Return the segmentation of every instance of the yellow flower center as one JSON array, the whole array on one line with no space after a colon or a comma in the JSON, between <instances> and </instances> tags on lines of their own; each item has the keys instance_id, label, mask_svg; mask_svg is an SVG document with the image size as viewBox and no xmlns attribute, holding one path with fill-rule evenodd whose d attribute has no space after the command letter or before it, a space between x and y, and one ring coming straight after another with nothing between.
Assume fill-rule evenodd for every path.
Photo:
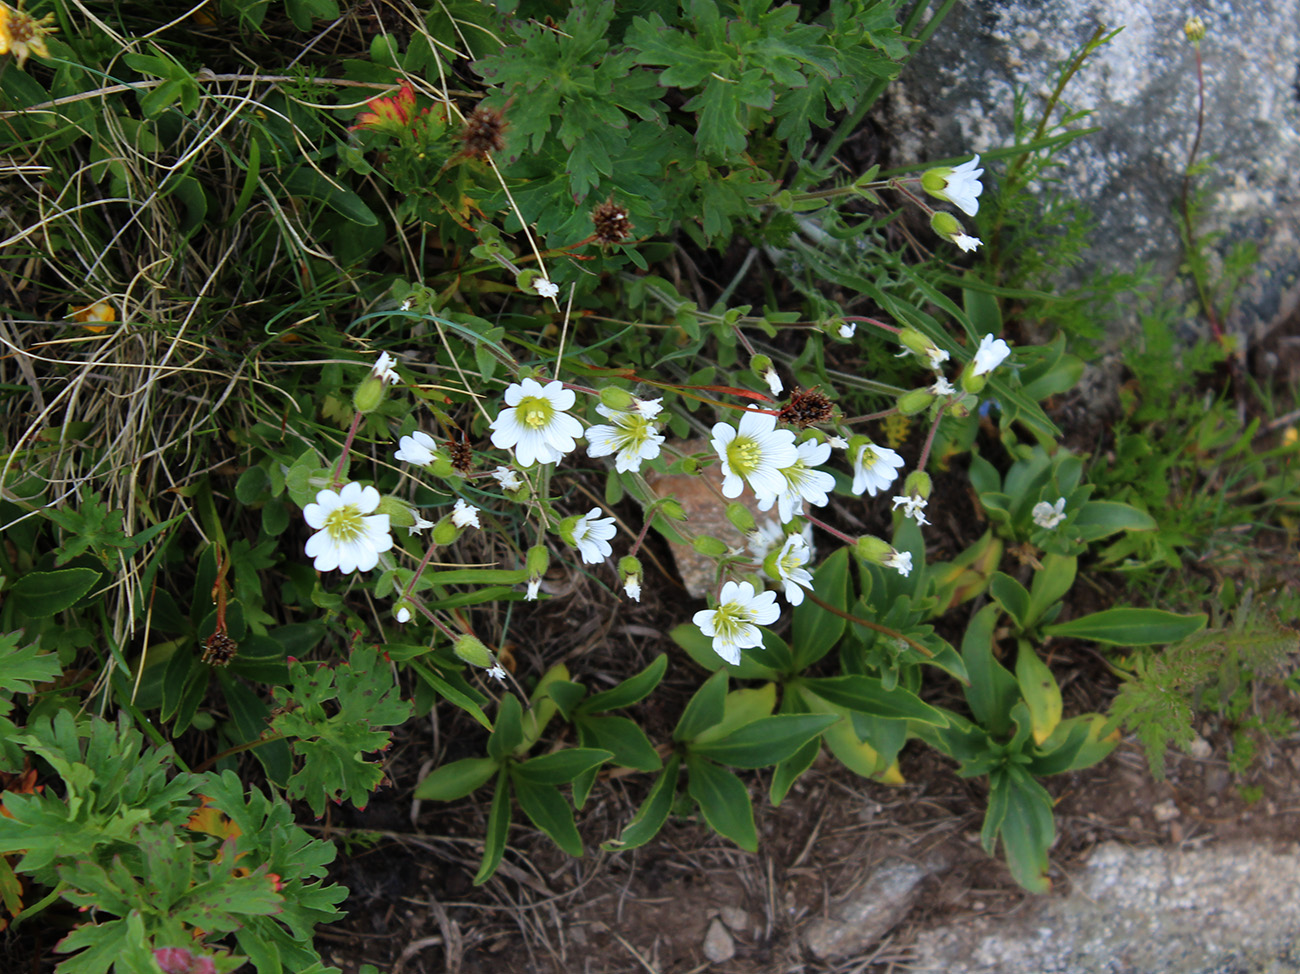
<instances>
[{"instance_id":1,"label":"yellow flower center","mask_svg":"<svg viewBox=\"0 0 1300 974\"><path fill-rule=\"evenodd\" d=\"M345 505L330 512L325 519L324 528L332 539L339 543L349 543L354 541L362 535L364 529L363 516L359 508L355 505Z\"/></svg>"},{"instance_id":2,"label":"yellow flower center","mask_svg":"<svg viewBox=\"0 0 1300 974\"><path fill-rule=\"evenodd\" d=\"M526 397L521 400L517 410L517 414L524 425L531 429L540 429L550 424L554 413L554 408L545 397Z\"/></svg>"},{"instance_id":3,"label":"yellow flower center","mask_svg":"<svg viewBox=\"0 0 1300 974\"><path fill-rule=\"evenodd\" d=\"M732 642L739 636L744 625L753 621L752 614L748 607L736 602L728 602L718 606L714 614L713 622L717 635Z\"/></svg>"},{"instance_id":4,"label":"yellow flower center","mask_svg":"<svg viewBox=\"0 0 1300 974\"><path fill-rule=\"evenodd\" d=\"M758 442L749 437L737 437L727 446L727 459L732 471L739 476L745 477L756 470L762 457L762 451Z\"/></svg>"}]
</instances>

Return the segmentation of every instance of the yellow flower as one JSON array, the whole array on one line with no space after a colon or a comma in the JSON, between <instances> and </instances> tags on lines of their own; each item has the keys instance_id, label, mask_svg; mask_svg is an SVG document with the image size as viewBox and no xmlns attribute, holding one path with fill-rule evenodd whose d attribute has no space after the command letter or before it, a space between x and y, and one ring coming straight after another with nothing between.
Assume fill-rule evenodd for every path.
<instances>
[{"instance_id":1,"label":"yellow flower","mask_svg":"<svg viewBox=\"0 0 1300 974\"><path fill-rule=\"evenodd\" d=\"M4 3L0 3L0 54L13 53L17 59L18 65L22 69L28 56L33 52L44 58L50 57L45 38L53 30L48 26L56 20L53 13L37 19L21 9L22 0L19 0L19 7L15 9Z\"/></svg>"},{"instance_id":2,"label":"yellow flower","mask_svg":"<svg viewBox=\"0 0 1300 974\"><path fill-rule=\"evenodd\" d=\"M115 321L117 317L116 309L111 303L102 300L86 306L75 308L70 308L69 315L74 321L84 324L87 330L93 333L103 333L107 327L106 323Z\"/></svg>"}]
</instances>

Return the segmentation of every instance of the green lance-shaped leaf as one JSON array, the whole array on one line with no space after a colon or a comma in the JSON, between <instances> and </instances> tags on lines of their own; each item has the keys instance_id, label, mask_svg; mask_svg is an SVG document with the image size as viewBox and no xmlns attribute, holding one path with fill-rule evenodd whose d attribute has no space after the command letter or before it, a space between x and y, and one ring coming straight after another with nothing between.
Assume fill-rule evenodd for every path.
<instances>
[{"instance_id":1,"label":"green lance-shaped leaf","mask_svg":"<svg viewBox=\"0 0 1300 974\"><path fill-rule=\"evenodd\" d=\"M833 714L785 714L766 717L748 724L713 742L693 745L690 751L731 767L758 768L773 765L792 756L840 718Z\"/></svg>"},{"instance_id":2,"label":"green lance-shaped leaf","mask_svg":"<svg viewBox=\"0 0 1300 974\"><path fill-rule=\"evenodd\" d=\"M1121 607L1106 610L1043 628L1044 634L1055 637L1073 638L1120 646L1139 646L1171 643L1187 637L1203 628L1208 620L1205 614L1183 615L1152 608Z\"/></svg>"},{"instance_id":3,"label":"green lance-shaped leaf","mask_svg":"<svg viewBox=\"0 0 1300 974\"><path fill-rule=\"evenodd\" d=\"M100 573L90 568L74 567L50 572L29 572L16 582L10 592L13 605L25 615L34 618L47 617L68 609L88 593L100 577Z\"/></svg>"},{"instance_id":4,"label":"green lance-shaped leaf","mask_svg":"<svg viewBox=\"0 0 1300 974\"><path fill-rule=\"evenodd\" d=\"M612 751L593 748L570 748L528 760L513 767L512 774L516 781L522 780L538 785L557 785L570 782L581 774L602 764L614 756Z\"/></svg>"},{"instance_id":5,"label":"green lance-shaped leaf","mask_svg":"<svg viewBox=\"0 0 1300 974\"><path fill-rule=\"evenodd\" d=\"M1002 572L995 572L990 582L989 593L1012 619L1020 630L1026 629L1031 623L1031 595L1017 580Z\"/></svg>"},{"instance_id":6,"label":"green lance-shaped leaf","mask_svg":"<svg viewBox=\"0 0 1300 974\"><path fill-rule=\"evenodd\" d=\"M446 764L436 769L424 778L415 788L413 797L420 800L452 801L470 794L488 781L500 766L495 759L485 758L467 758Z\"/></svg>"},{"instance_id":7,"label":"green lance-shaped leaf","mask_svg":"<svg viewBox=\"0 0 1300 974\"><path fill-rule=\"evenodd\" d=\"M498 774L495 791L489 813L482 858L479 869L473 880L474 885L481 885L493 876L501 861L505 848L511 815L510 798L510 787L507 769L502 768Z\"/></svg>"},{"instance_id":8,"label":"green lance-shaped leaf","mask_svg":"<svg viewBox=\"0 0 1300 974\"><path fill-rule=\"evenodd\" d=\"M576 829L572 810L558 789L554 786L537 784L518 775L516 768L512 778L516 796L525 814L536 827L545 833L563 850L571 856L580 857L583 851L582 842Z\"/></svg>"},{"instance_id":9,"label":"green lance-shaped leaf","mask_svg":"<svg viewBox=\"0 0 1300 974\"><path fill-rule=\"evenodd\" d=\"M757 852L757 836L754 821L752 804L747 789L739 777L696 754L688 754L686 760L689 775L688 792L698 805L705 820L716 832L750 852Z\"/></svg>"},{"instance_id":10,"label":"green lance-shaped leaf","mask_svg":"<svg viewBox=\"0 0 1300 974\"><path fill-rule=\"evenodd\" d=\"M634 817L624 829L619 839L604 843L602 847L607 851L623 851L637 848L648 842L659 832L670 813L675 796L681 761L679 755L673 755L664 770L656 780L650 792Z\"/></svg>"},{"instance_id":11,"label":"green lance-shaped leaf","mask_svg":"<svg viewBox=\"0 0 1300 974\"><path fill-rule=\"evenodd\" d=\"M1020 640L1016 666L1016 677L1023 697L1029 709L1034 742L1040 745L1049 737L1061 720L1063 705L1060 688L1050 670L1027 640Z\"/></svg>"},{"instance_id":12,"label":"green lance-shaped leaf","mask_svg":"<svg viewBox=\"0 0 1300 974\"><path fill-rule=\"evenodd\" d=\"M719 670L703 684L688 703L673 733L673 739L677 741L691 740L701 732L718 723L723 717L727 690L728 676L725 670Z\"/></svg>"},{"instance_id":13,"label":"green lance-shaped leaf","mask_svg":"<svg viewBox=\"0 0 1300 974\"><path fill-rule=\"evenodd\" d=\"M667 665L667 654L660 654L641 672L623 681L609 690L594 694L578 706L578 711L584 714L593 714L629 706L645 698L662 681Z\"/></svg>"}]
</instances>

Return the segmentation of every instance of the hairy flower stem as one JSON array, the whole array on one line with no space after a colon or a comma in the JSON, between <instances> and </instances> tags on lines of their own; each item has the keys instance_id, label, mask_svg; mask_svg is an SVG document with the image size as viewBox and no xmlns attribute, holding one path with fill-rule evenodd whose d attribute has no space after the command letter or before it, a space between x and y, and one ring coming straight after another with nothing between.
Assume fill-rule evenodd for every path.
<instances>
[{"instance_id":1,"label":"hairy flower stem","mask_svg":"<svg viewBox=\"0 0 1300 974\"><path fill-rule=\"evenodd\" d=\"M1185 246L1188 251L1193 280L1201 303L1207 317L1213 338L1221 343L1224 339L1224 332L1205 281L1204 274L1198 272L1200 262L1196 255L1197 241L1191 210L1191 185L1193 168L1203 135L1205 107L1205 89L1202 57L1199 43L1193 45L1197 77L1197 120L1194 138L1183 175L1180 204Z\"/></svg>"},{"instance_id":2,"label":"hairy flower stem","mask_svg":"<svg viewBox=\"0 0 1300 974\"><path fill-rule=\"evenodd\" d=\"M362 412L356 411L343 446L342 451L334 472L331 485L336 489L340 488L344 482L343 477L352 444L358 431L362 418Z\"/></svg>"},{"instance_id":3,"label":"hairy flower stem","mask_svg":"<svg viewBox=\"0 0 1300 974\"><path fill-rule=\"evenodd\" d=\"M845 533L821 520L813 515L805 512L804 517L807 521L817 527L841 541L851 546L857 544L857 539Z\"/></svg>"},{"instance_id":4,"label":"hairy flower stem","mask_svg":"<svg viewBox=\"0 0 1300 974\"><path fill-rule=\"evenodd\" d=\"M934 420L930 428L915 469L923 471L927 465L928 459L936 433L944 413L949 404L945 403L939 406Z\"/></svg>"},{"instance_id":5,"label":"hairy flower stem","mask_svg":"<svg viewBox=\"0 0 1300 974\"><path fill-rule=\"evenodd\" d=\"M846 322L861 323L868 324L880 329L896 335L902 332L900 328L870 317L862 316L845 316L842 320Z\"/></svg>"}]
</instances>

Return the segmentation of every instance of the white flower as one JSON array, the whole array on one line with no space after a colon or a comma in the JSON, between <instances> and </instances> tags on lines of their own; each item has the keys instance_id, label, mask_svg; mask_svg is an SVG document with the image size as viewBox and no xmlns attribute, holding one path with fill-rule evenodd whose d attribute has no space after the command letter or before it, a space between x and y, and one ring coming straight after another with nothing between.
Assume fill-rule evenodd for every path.
<instances>
[{"instance_id":1,"label":"white flower","mask_svg":"<svg viewBox=\"0 0 1300 974\"><path fill-rule=\"evenodd\" d=\"M347 574L355 570L369 571L377 565L380 553L391 550L393 543L387 514L371 514L379 505L381 497L376 488L352 481L337 492L325 488L317 493L315 502L307 505L303 510L304 520L317 531L306 541L305 554L313 559L316 570L324 572L337 569Z\"/></svg>"},{"instance_id":2,"label":"white flower","mask_svg":"<svg viewBox=\"0 0 1300 974\"><path fill-rule=\"evenodd\" d=\"M763 376L768 385L773 397L779 397L783 390L783 384L774 366L769 366Z\"/></svg>"},{"instance_id":3,"label":"white flower","mask_svg":"<svg viewBox=\"0 0 1300 974\"><path fill-rule=\"evenodd\" d=\"M946 350L941 349L926 339L920 352L916 352L913 348L905 347L894 356L903 357L913 353L925 356L929 368L933 371L939 371L941 365L949 359L950 355Z\"/></svg>"},{"instance_id":4,"label":"white flower","mask_svg":"<svg viewBox=\"0 0 1300 974\"><path fill-rule=\"evenodd\" d=\"M397 361L385 351L381 353L371 371L372 375L390 384L396 384L400 382L400 376L390 367Z\"/></svg>"},{"instance_id":5,"label":"white flower","mask_svg":"<svg viewBox=\"0 0 1300 974\"><path fill-rule=\"evenodd\" d=\"M531 378L524 378L520 383L512 384L506 389L504 397L507 405L490 425L493 445L500 449L514 448L517 462L525 467L534 463L556 463L576 447L576 439L582 435L581 423L566 412L575 404L576 396L572 390L566 390L558 379L544 385Z\"/></svg>"},{"instance_id":6,"label":"white flower","mask_svg":"<svg viewBox=\"0 0 1300 974\"><path fill-rule=\"evenodd\" d=\"M541 577L534 577L529 579L527 586L526 596L525 597L527 601L533 601L537 599L541 583Z\"/></svg>"},{"instance_id":7,"label":"white flower","mask_svg":"<svg viewBox=\"0 0 1300 974\"><path fill-rule=\"evenodd\" d=\"M909 576L912 568L912 556L910 552L901 552L894 550L884 558L882 563L884 566L893 568L905 577Z\"/></svg>"},{"instance_id":8,"label":"white flower","mask_svg":"<svg viewBox=\"0 0 1300 974\"><path fill-rule=\"evenodd\" d=\"M627 577L624 583L625 594L633 600L639 602L641 599L641 588L639 576L631 575Z\"/></svg>"},{"instance_id":9,"label":"white flower","mask_svg":"<svg viewBox=\"0 0 1300 974\"><path fill-rule=\"evenodd\" d=\"M924 514L924 510L928 503L927 499L919 496L910 495L897 495L893 497L893 509L897 510L901 505L905 517L910 517L916 520L918 525L924 525L929 523Z\"/></svg>"},{"instance_id":10,"label":"white flower","mask_svg":"<svg viewBox=\"0 0 1300 974\"><path fill-rule=\"evenodd\" d=\"M397 460L407 462L417 466L425 466L432 463L436 457L436 441L426 433L418 430L408 436L402 436L399 441L399 448L394 455Z\"/></svg>"},{"instance_id":11,"label":"white flower","mask_svg":"<svg viewBox=\"0 0 1300 974\"><path fill-rule=\"evenodd\" d=\"M722 658L733 665L740 663L740 649L762 647L762 634L758 626L769 625L777 620L780 614L775 591L756 594L752 583L729 581L723 585L716 608L695 613L692 620L705 635L712 638L712 649Z\"/></svg>"},{"instance_id":12,"label":"white flower","mask_svg":"<svg viewBox=\"0 0 1300 974\"><path fill-rule=\"evenodd\" d=\"M1009 355L1011 350L1008 344L1003 339L995 339L992 334L986 334L975 354L973 362L972 375L979 376L990 372L1001 364Z\"/></svg>"},{"instance_id":13,"label":"white flower","mask_svg":"<svg viewBox=\"0 0 1300 974\"><path fill-rule=\"evenodd\" d=\"M747 535L747 546L757 561L762 562L775 547L783 542L784 536L782 525L772 518L767 518Z\"/></svg>"},{"instance_id":14,"label":"white flower","mask_svg":"<svg viewBox=\"0 0 1300 974\"><path fill-rule=\"evenodd\" d=\"M516 471L503 465L498 465L491 475L503 489L511 491L520 489L525 485Z\"/></svg>"},{"instance_id":15,"label":"white flower","mask_svg":"<svg viewBox=\"0 0 1300 974\"><path fill-rule=\"evenodd\" d=\"M836 435L830 435L827 439L827 443L834 448L837 449L847 450L849 446L849 442L845 439Z\"/></svg>"},{"instance_id":16,"label":"white flower","mask_svg":"<svg viewBox=\"0 0 1300 974\"><path fill-rule=\"evenodd\" d=\"M980 159L978 153L973 159L954 168L931 170L926 176L933 174L942 182L933 189L928 184L925 189L933 195L950 201L969 216L976 216L979 207L978 198L984 189L980 180L984 170L977 168Z\"/></svg>"},{"instance_id":17,"label":"white flower","mask_svg":"<svg viewBox=\"0 0 1300 974\"><path fill-rule=\"evenodd\" d=\"M939 376L933 384L929 387L928 391L937 396L950 396L956 394L956 390L944 376Z\"/></svg>"},{"instance_id":18,"label":"white flower","mask_svg":"<svg viewBox=\"0 0 1300 974\"><path fill-rule=\"evenodd\" d=\"M404 312L410 311L413 305L413 300L409 297L403 301L400 306L400 310Z\"/></svg>"},{"instance_id":19,"label":"white flower","mask_svg":"<svg viewBox=\"0 0 1300 974\"><path fill-rule=\"evenodd\" d=\"M975 237L961 233L950 236L951 241L956 245L964 252L972 252L983 244L980 238Z\"/></svg>"},{"instance_id":20,"label":"white flower","mask_svg":"<svg viewBox=\"0 0 1300 974\"><path fill-rule=\"evenodd\" d=\"M540 296L544 298L553 298L557 296L559 292L559 287L548 279L540 277L534 280L533 287Z\"/></svg>"},{"instance_id":21,"label":"white flower","mask_svg":"<svg viewBox=\"0 0 1300 974\"><path fill-rule=\"evenodd\" d=\"M634 397L633 402L632 411L636 412L648 420L652 420L656 418L662 410L662 397L648 400L639 399Z\"/></svg>"},{"instance_id":22,"label":"white flower","mask_svg":"<svg viewBox=\"0 0 1300 974\"><path fill-rule=\"evenodd\" d=\"M611 420L613 425L602 424L591 426L586 432L588 456L595 458L617 453L615 468L618 472L638 471L643 460L658 457L664 437L641 411L632 412L616 410L599 403L595 408L599 414Z\"/></svg>"},{"instance_id":23,"label":"white flower","mask_svg":"<svg viewBox=\"0 0 1300 974\"><path fill-rule=\"evenodd\" d=\"M799 606L804 598L803 586L811 587L813 579L811 574L804 566L811 560L811 548L800 534L790 534L786 539L778 554L771 558L771 572L784 584L784 596L791 606Z\"/></svg>"},{"instance_id":24,"label":"white flower","mask_svg":"<svg viewBox=\"0 0 1300 974\"><path fill-rule=\"evenodd\" d=\"M613 553L608 541L616 535L615 518L599 518L600 508L596 507L574 524L572 542L578 549L584 563L589 564L600 564Z\"/></svg>"},{"instance_id":25,"label":"white flower","mask_svg":"<svg viewBox=\"0 0 1300 974\"><path fill-rule=\"evenodd\" d=\"M783 544L786 536L783 526L774 519L768 517L747 535L747 545L754 559L762 563L774 549ZM814 554L812 526L805 522L799 534L808 547L810 560ZM743 549L734 554L743 553Z\"/></svg>"},{"instance_id":26,"label":"white flower","mask_svg":"<svg viewBox=\"0 0 1300 974\"><path fill-rule=\"evenodd\" d=\"M794 463L798 457L793 431L776 429L776 416L751 409L741 419L738 430L721 421L713 426L711 444L720 457L724 479L722 492L727 499L739 496L747 482L759 499L779 494L784 488L785 480L780 471Z\"/></svg>"},{"instance_id":27,"label":"white flower","mask_svg":"<svg viewBox=\"0 0 1300 974\"><path fill-rule=\"evenodd\" d=\"M779 470L785 481L784 487L778 495L770 495L760 498L757 505L760 511L769 511L775 502L778 506L778 515L782 523L788 523L797 515L803 515L805 501L815 506L825 506L828 502L828 492L834 489L834 476L824 471L812 469L828 460L831 452L831 444L807 441L798 445L796 462Z\"/></svg>"},{"instance_id":28,"label":"white flower","mask_svg":"<svg viewBox=\"0 0 1300 974\"><path fill-rule=\"evenodd\" d=\"M404 624L410 620L411 616L411 611L407 606L403 605L398 608L395 614L396 621L401 624Z\"/></svg>"},{"instance_id":29,"label":"white flower","mask_svg":"<svg viewBox=\"0 0 1300 974\"><path fill-rule=\"evenodd\" d=\"M486 675L499 681L504 683L506 679L506 671L499 662L486 671Z\"/></svg>"},{"instance_id":30,"label":"white flower","mask_svg":"<svg viewBox=\"0 0 1300 974\"><path fill-rule=\"evenodd\" d=\"M435 522L424 519L418 512L412 512L415 522L414 524L408 527L408 535L415 535L419 534L423 531L434 526Z\"/></svg>"},{"instance_id":31,"label":"white flower","mask_svg":"<svg viewBox=\"0 0 1300 974\"><path fill-rule=\"evenodd\" d=\"M857 325L856 322L845 322L840 325L838 329L839 336L844 339L851 339L855 334Z\"/></svg>"},{"instance_id":32,"label":"white flower","mask_svg":"<svg viewBox=\"0 0 1300 974\"><path fill-rule=\"evenodd\" d=\"M454 525L459 528L470 526L477 528L481 527L478 516L479 509L469 504L462 498L458 498L453 508L451 518Z\"/></svg>"},{"instance_id":33,"label":"white flower","mask_svg":"<svg viewBox=\"0 0 1300 974\"><path fill-rule=\"evenodd\" d=\"M1065 518L1064 510L1066 502L1065 497L1060 497L1054 505L1045 501L1037 503L1032 509L1032 520L1041 527L1050 530L1055 529Z\"/></svg>"},{"instance_id":34,"label":"white flower","mask_svg":"<svg viewBox=\"0 0 1300 974\"><path fill-rule=\"evenodd\" d=\"M860 447L854 461L854 477L851 489L855 495L860 495L865 491L874 497L881 490L886 489L898 476L898 470L904 466L904 459L894 451L871 443L866 443Z\"/></svg>"}]
</instances>

